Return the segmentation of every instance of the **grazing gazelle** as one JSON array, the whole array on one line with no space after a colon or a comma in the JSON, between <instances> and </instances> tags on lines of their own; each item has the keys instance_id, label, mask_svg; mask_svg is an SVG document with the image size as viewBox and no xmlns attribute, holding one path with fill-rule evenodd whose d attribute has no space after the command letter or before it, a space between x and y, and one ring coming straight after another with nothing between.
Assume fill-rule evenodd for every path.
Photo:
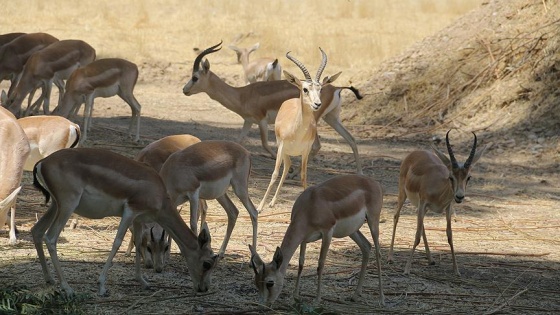
<instances>
[{"instance_id":1,"label":"grazing gazelle","mask_svg":"<svg viewBox=\"0 0 560 315\"><path fill-rule=\"evenodd\" d=\"M0 106L0 203L0 227L4 227L7 222L8 211L11 209L9 237L9 244L13 246L16 242L15 206L17 195L21 189L21 181L25 162L30 153L30 148L28 140L23 130L17 121L14 115L4 108Z\"/></svg>"},{"instance_id":2,"label":"grazing gazelle","mask_svg":"<svg viewBox=\"0 0 560 315\"><path fill-rule=\"evenodd\" d=\"M183 93L188 96L203 92L211 98L242 117L244 121L242 129L237 141L241 142L247 135L253 124L257 124L259 128L262 147L274 158L275 154L268 144L268 124L274 123L278 111L283 102L290 99L299 97L300 92L297 87L285 80L257 82L241 87L234 87L226 83L210 70L210 64L207 59L203 60L206 55L219 51L221 43L206 49L199 54L194 61L191 79L184 86ZM315 120L323 119L328 124L344 138L352 148L356 162L357 173L362 174L362 167L355 139L342 124L340 119L341 105L341 98L340 94L343 89L350 89L358 99L362 98L357 89L353 87L337 87L325 82L321 92L321 101L324 105L314 112ZM312 158L320 148L319 137L316 137L311 154ZM334 81L338 74L331 77L330 82Z\"/></svg>"},{"instance_id":3,"label":"grazing gazelle","mask_svg":"<svg viewBox=\"0 0 560 315\"><path fill-rule=\"evenodd\" d=\"M459 163L456 159L449 141L449 130L446 135L446 142L449 158L442 152L433 146L433 152L424 150L411 152L401 163L398 187L399 191L397 209L394 215L394 221L392 238L388 256L389 263L393 260L393 248L397 224L404 202L408 198L417 209L417 226L414 244L404 270L404 274L409 274L411 267L414 252L422 237L424 242L427 258L430 265L435 264L431 256L423 223L426 212L430 209L437 213L445 212L447 223L446 233L452 256L453 269L456 275L460 276L454 251L451 223L451 205L453 201L460 203L464 200L467 184L470 179L470 173L473 167L483 154L488 145L485 146L477 151L477 138L473 131L474 142L469 155L464 164Z\"/></svg>"},{"instance_id":4,"label":"grazing gazelle","mask_svg":"<svg viewBox=\"0 0 560 315\"><path fill-rule=\"evenodd\" d=\"M307 189L298 197L293 205L290 222L280 247L277 248L271 263L265 264L257 253L255 248L250 247L252 255L251 262L255 275L255 281L261 302L269 306L277 299L282 290L288 265L298 246L300 247L298 274L294 291L294 297L298 297L301 277L305 259L306 243L322 240L317 272L318 276L318 283L316 295L316 302L320 302L321 294L321 282L324 265L332 237L339 238L349 236L359 246L362 253L362 263L358 282L353 299L357 299L361 293L371 248L371 244L359 230L366 220L375 244L375 252L379 282L379 298L380 304L384 305L384 299L380 261L379 234L379 223L383 200L383 193L381 185L377 181L362 175L340 175L327 180L322 183Z\"/></svg>"},{"instance_id":5,"label":"grazing gazelle","mask_svg":"<svg viewBox=\"0 0 560 315\"><path fill-rule=\"evenodd\" d=\"M159 224L153 222L149 223L144 223L141 247L140 251L146 268L153 268L158 273L162 271L169 257L170 253L171 240L167 237L165 232ZM135 156L135 160L144 163L148 165L158 172L160 171L162 166L170 155L176 152L184 149L193 144L200 142L200 138L187 134L179 134L164 137L151 143L144 148ZM202 216L201 225L204 225L205 221L207 205L202 199L199 208L199 212ZM134 246L134 238L132 237L125 255L129 256Z\"/></svg>"},{"instance_id":6,"label":"grazing gazelle","mask_svg":"<svg viewBox=\"0 0 560 315\"><path fill-rule=\"evenodd\" d=\"M68 79L72 72L78 68L86 65L95 60L96 54L95 49L85 42L81 40L61 40L50 45L36 52L30 56L24 68L20 78L15 88L3 104L17 117L21 117L22 108L22 103L26 96L30 94L27 108L23 116L27 116L43 104L43 112L46 116L50 113L49 108L51 91L53 81L56 82L59 89L59 104L61 100L64 92L63 80ZM33 92L41 86L43 90L38 100L32 105Z\"/></svg>"},{"instance_id":7,"label":"grazing gazelle","mask_svg":"<svg viewBox=\"0 0 560 315\"><path fill-rule=\"evenodd\" d=\"M15 87L20 77L24 67L29 57L34 53L48 46L53 43L58 41L58 39L46 33L31 33L18 36L9 42L3 45L0 49L0 81L7 79L11 80L11 84L7 94L10 95Z\"/></svg>"},{"instance_id":8,"label":"grazing gazelle","mask_svg":"<svg viewBox=\"0 0 560 315\"><path fill-rule=\"evenodd\" d=\"M136 99L133 93L139 74L137 65L129 61L118 58L108 58L104 59L99 59L89 64L74 71L69 78L66 84L66 89L60 104L51 114L69 118L77 113L81 105L85 102L84 119L81 142L86 140L88 130L91 125L91 121L94 99L98 97L108 98L117 95L131 107L132 113L131 121L129 129L130 134L135 128L135 136L134 141L139 141L140 124L141 106Z\"/></svg>"},{"instance_id":9,"label":"grazing gazelle","mask_svg":"<svg viewBox=\"0 0 560 315\"><path fill-rule=\"evenodd\" d=\"M331 82L339 76L337 75L332 78L326 78L321 84L320 77L327 64L327 56L321 48L322 61L315 78L313 80L309 72L302 63L287 53L286 57L296 64L304 74L305 80L301 81L291 74L285 71L284 73L290 83L297 87L301 93L296 98L292 98L283 102L277 114L275 122L275 132L278 144L278 151L274 170L269 185L259 206L259 211L263 210L267 198L279 174L280 167L284 164L282 175L274 196L269 205L272 206L275 204L277 197L291 166L291 160L290 156L301 156L301 180L303 188L307 189L307 165L312 146L317 136L316 121L313 113L321 108L323 105L320 97L322 86Z\"/></svg>"},{"instance_id":10,"label":"grazing gazelle","mask_svg":"<svg viewBox=\"0 0 560 315\"><path fill-rule=\"evenodd\" d=\"M265 81L280 80L282 71L281 67L278 63L278 59L266 57L255 59L249 62L249 55L260 47L260 43L257 43L250 48L239 48L234 45L228 46L236 53L238 62L242 65L244 71L246 82L247 84L254 83L258 81Z\"/></svg>"},{"instance_id":11,"label":"grazing gazelle","mask_svg":"<svg viewBox=\"0 0 560 315\"><path fill-rule=\"evenodd\" d=\"M45 242L62 288L70 295L74 292L63 275L56 249L58 238L72 212L91 219L99 219L110 216L118 216L122 218L119 225L111 251L99 278L99 295L107 295L105 283L112 260L120 246L127 229L132 223L135 231L136 257L135 262L136 278L144 288L149 288L149 284L143 276L140 269L140 255L142 228L142 222L155 222L161 225L177 243L186 260L195 291L204 292L208 290L211 283L211 274L218 261L218 256L212 252L210 235L205 225L198 237L185 223L170 200L160 176L149 166L116 153L101 149L81 148L59 150L38 162L34 169L34 185L44 193L47 199L52 195L53 201L48 209L31 230L33 238L46 283L55 283L48 269L43 248L43 241Z\"/></svg>"},{"instance_id":12,"label":"grazing gazelle","mask_svg":"<svg viewBox=\"0 0 560 315\"><path fill-rule=\"evenodd\" d=\"M175 207L189 200L190 204L190 224L193 231L197 231L198 208L201 199L207 200L216 199L225 210L228 218L228 222L225 237L219 252L220 257L223 257L238 216L239 211L227 194L227 190L231 186L235 194L249 213L253 227L252 243L256 247L258 213L249 196L248 188L252 163L250 153L243 147L235 142L218 140L209 140L194 144L181 151L171 154L161 168L160 173L168 193Z\"/></svg>"}]
</instances>

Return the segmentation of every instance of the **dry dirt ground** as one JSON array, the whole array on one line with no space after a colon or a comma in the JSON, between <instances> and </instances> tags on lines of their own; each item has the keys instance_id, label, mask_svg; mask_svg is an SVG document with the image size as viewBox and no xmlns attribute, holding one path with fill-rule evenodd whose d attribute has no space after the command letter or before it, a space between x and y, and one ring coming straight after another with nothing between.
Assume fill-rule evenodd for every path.
<instances>
[{"instance_id":1,"label":"dry dirt ground","mask_svg":"<svg viewBox=\"0 0 560 315\"><path fill-rule=\"evenodd\" d=\"M382 277L387 306L378 306L377 275L373 256L370 261L362 299L356 302L350 301L356 283L360 262L360 249L349 239L333 240L327 259L323 281L323 308L327 311L345 314L370 313L437 314L549 314L560 312L560 213L560 185L558 165L545 163L527 147L522 150L502 142L490 148L475 167L465 203L454 206L457 215L453 222L454 244L462 277L453 276L450 252L445 232L445 217L429 212L425 220L426 231L436 263L435 267L428 265L421 244L415 254L410 275L403 275L403 269L412 245L416 226L415 208L406 203L397 229L395 263L386 264L396 202L398 171L401 159L412 150L429 148L433 134L442 135L445 130L399 137L405 127L381 123L366 126L346 122L347 126L357 140L365 174L378 180L385 189L381 228ZM250 222L248 214L234 197L240 215L224 258L214 272L213 288L206 294L194 294L185 263L176 246L172 248L171 261L161 274L145 269L152 286L152 290L143 290L134 279L133 257L124 257L124 244L114 260L108 279L109 297L98 297L96 281L113 242L118 219L91 220L81 219L76 229L66 229L61 235L58 247L63 269L76 292L91 294L84 307L90 314L148 314L295 313L310 310L316 289L316 266L320 243L308 246L302 289L304 311L297 308L291 296L297 269L297 255L292 259L283 292L273 310L262 309L257 303L257 292L252 283L253 273L249 265ZM135 92L142 107L141 143L132 143L127 133L131 110L120 99L96 100L93 124L86 147L107 148L131 157L150 142L171 134L190 133L204 140L213 139L236 140L242 124L242 119L205 95L183 96L181 87L188 80L191 64L140 64L141 76ZM45 286L29 230L44 211L42 195L32 188L30 174L25 174L24 188L18 200L17 224L20 232L18 245L11 247L0 241L0 277L3 285L23 284L36 291ZM334 130L322 123L319 128L323 149L309 165L308 180L314 185L337 174L350 174L356 170L351 149ZM258 251L267 262L281 241L289 220L292 203L303 190L297 180L287 180L276 206L265 210L259 217ZM274 163L260 146L257 129L253 129L244 145L253 153L250 195L254 203L259 203L268 184ZM210 201L208 221L215 251L222 242L227 219L217 202ZM240 65L215 57L212 69L232 84L241 84ZM466 158L471 140L468 133L455 131L451 137L459 159ZM359 112L359 107L372 106L371 95L355 102L349 92L343 92L344 111ZM515 143L538 142L529 132L516 134ZM558 130L554 135L545 139L557 141ZM482 145L493 141L487 134ZM2 240L7 238L7 232L1 231ZM365 226L362 231L369 237L369 232Z\"/></svg>"}]
</instances>

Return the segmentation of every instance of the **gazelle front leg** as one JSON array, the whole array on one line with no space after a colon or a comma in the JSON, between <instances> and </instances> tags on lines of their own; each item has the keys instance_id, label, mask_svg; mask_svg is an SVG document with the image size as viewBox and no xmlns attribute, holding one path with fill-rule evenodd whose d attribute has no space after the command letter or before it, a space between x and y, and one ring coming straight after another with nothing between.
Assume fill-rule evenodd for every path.
<instances>
[{"instance_id":1,"label":"gazelle front leg","mask_svg":"<svg viewBox=\"0 0 560 315\"><path fill-rule=\"evenodd\" d=\"M450 204L446 209L447 228L446 231L449 245L451 250L454 273L458 276L461 276L460 272L459 272L454 251L453 241L452 236L451 221L452 213Z\"/></svg>"},{"instance_id":2,"label":"gazelle front leg","mask_svg":"<svg viewBox=\"0 0 560 315\"><path fill-rule=\"evenodd\" d=\"M144 289L149 289L149 284L146 279L143 275L141 271L141 256L143 232L143 224L140 222L133 221L133 227L134 231L133 236L135 248L135 274L136 278L141 284ZM130 243L129 248L130 250Z\"/></svg>"},{"instance_id":3,"label":"gazelle front leg","mask_svg":"<svg viewBox=\"0 0 560 315\"><path fill-rule=\"evenodd\" d=\"M322 241L319 258L317 271L318 277L317 291L316 295L315 304L319 304L321 300L321 291L322 275L326 258L331 242L334 230L334 228L332 228L322 235Z\"/></svg>"},{"instance_id":4,"label":"gazelle front leg","mask_svg":"<svg viewBox=\"0 0 560 315\"><path fill-rule=\"evenodd\" d=\"M282 175L274 196L269 205L271 207L275 205L280 190L285 180L291 166L291 159L289 155L285 154L284 153L281 159L284 162Z\"/></svg>"},{"instance_id":5,"label":"gazelle front leg","mask_svg":"<svg viewBox=\"0 0 560 315\"><path fill-rule=\"evenodd\" d=\"M282 164L283 158L282 152L283 144L284 143L280 143L278 149L278 153L280 157L277 156L275 163L275 167L268 186L266 191L261 202L258 207L259 212L263 212L264 206L272 188L278 177L279 171Z\"/></svg>"},{"instance_id":6,"label":"gazelle front leg","mask_svg":"<svg viewBox=\"0 0 560 315\"><path fill-rule=\"evenodd\" d=\"M276 154L274 152L270 147L268 143L268 123L267 116L260 121L258 123L262 145L265 149L271 156L272 158L276 158Z\"/></svg>"},{"instance_id":7,"label":"gazelle front leg","mask_svg":"<svg viewBox=\"0 0 560 315\"><path fill-rule=\"evenodd\" d=\"M98 279L99 287L98 296L107 296L108 291L105 286L107 277L108 271L112 264L112 260L116 254L121 245L125 235L128 228L132 223L134 219L133 211L125 204L125 209L120 223L117 232L115 239L113 243L111 251L106 262ZM149 288L149 285L142 276L136 278L141 284L143 288ZM136 251L137 259L139 259L139 250L140 246L136 239L136 237L141 237L141 233L136 233L135 240L136 244ZM139 260L137 263L139 264Z\"/></svg>"},{"instance_id":8,"label":"gazelle front leg","mask_svg":"<svg viewBox=\"0 0 560 315\"><path fill-rule=\"evenodd\" d=\"M425 204L421 204L418 208L417 223L417 229L416 231L414 244L412 249L408 260L405 267L404 274L409 274L410 272L413 257L416 247L419 245L421 236L424 232L423 220L427 209Z\"/></svg>"},{"instance_id":9,"label":"gazelle front leg","mask_svg":"<svg viewBox=\"0 0 560 315\"><path fill-rule=\"evenodd\" d=\"M304 266L306 250L306 245L307 243L305 241L300 244L299 260L298 269L298 273L295 286L294 292L293 294L294 298L299 298L299 294L300 284L301 277Z\"/></svg>"}]
</instances>

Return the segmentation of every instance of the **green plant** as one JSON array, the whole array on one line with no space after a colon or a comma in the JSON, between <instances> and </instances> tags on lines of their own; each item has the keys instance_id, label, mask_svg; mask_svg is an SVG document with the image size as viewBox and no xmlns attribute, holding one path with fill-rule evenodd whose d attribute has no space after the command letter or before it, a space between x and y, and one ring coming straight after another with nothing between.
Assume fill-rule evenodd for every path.
<instances>
[{"instance_id":1,"label":"green plant","mask_svg":"<svg viewBox=\"0 0 560 315\"><path fill-rule=\"evenodd\" d=\"M90 296L86 294L78 294L70 296L56 288L47 288L35 290L28 289L26 286L13 284L0 289L0 314L86 314L82 307L82 302Z\"/></svg>"}]
</instances>

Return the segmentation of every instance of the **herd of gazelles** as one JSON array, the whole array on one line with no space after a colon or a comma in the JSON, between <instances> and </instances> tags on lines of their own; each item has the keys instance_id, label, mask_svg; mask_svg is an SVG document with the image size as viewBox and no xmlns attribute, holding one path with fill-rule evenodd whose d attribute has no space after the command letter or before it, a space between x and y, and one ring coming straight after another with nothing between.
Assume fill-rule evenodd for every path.
<instances>
[{"instance_id":1,"label":"herd of gazelles","mask_svg":"<svg viewBox=\"0 0 560 315\"><path fill-rule=\"evenodd\" d=\"M270 263L266 264L257 253L257 209L249 198L248 190L252 155L236 142L216 140L202 141L191 135L175 135L162 138L143 149L134 160L106 150L89 148L69 148L84 140L89 127L94 98L118 95L130 105L133 115L130 131L136 126L135 140L139 140L140 106L132 94L139 72L133 63L117 58L95 60L95 50L83 41L75 40L59 41L46 33L18 34L16 39L0 44L0 77L12 81L8 94L3 96L3 104L8 110L0 107L0 140L5 149L0 152L0 205L2 225L11 207L10 243L15 243L14 206L23 170L33 170L34 185L49 199L53 199L48 210L30 230L47 283L55 284L47 265L43 247L45 242L62 288L70 295L74 292L63 276L55 246L61 232L72 213L93 219L115 216L122 216L111 251L99 278L99 295L106 295L106 273L130 226L134 232L127 253L136 245L135 266L136 277L145 289L150 286L141 272L140 261L160 272L169 254L169 237L175 241L186 260L195 291L208 291L212 272L225 251L239 212L226 193L230 185L250 215L253 229L250 264L253 268L261 302L270 306L281 292L288 265L298 246L300 250L298 274L293 296L297 296L305 257L306 243L321 239L316 300L321 298L321 276L331 239L349 236L362 250L362 265L354 298L360 296L372 245L359 230L366 221L373 237L379 282L379 301L384 305L379 246L379 222L384 190L377 181L363 175L355 140L340 122L340 91L348 88L360 99L358 91L352 87L336 87L331 84L340 73L320 80L328 58L321 48L322 62L314 79L302 63L288 53L286 57L298 66L306 78L302 81L284 70L286 80L254 81L266 73L277 79L278 60L263 60L250 64L247 56L259 46L246 50L232 46L244 68L249 85L233 88L212 72L205 56L221 49L221 43L202 51L195 59L191 77L182 90L187 96L203 92L244 118L244 124L239 141L243 140L254 122L259 126L262 145L277 160L270 183L258 209L262 211L283 162L284 167L280 182L270 205L274 204L291 164L290 156L302 156L301 179L305 191L294 201L289 226ZM431 151L413 151L403 161L400 168L398 202L388 260L392 261L396 227L406 197L417 207L417 228L414 244L404 270L407 275L410 271L413 254L422 236L429 264L433 264L422 220L428 209L446 213L448 240L455 274L460 275L453 247L451 224L451 203L463 201L471 170L486 148L477 149L476 135L469 155L464 165L455 159L447 132L446 139L448 157L436 148ZM358 174L337 176L307 189L306 176L307 161L320 149L315 122L321 117L351 145L355 156ZM205 220L207 199L216 199L225 210L228 218L226 234L218 255L213 253ZM26 114L35 111L43 104L43 114L49 114L50 86L54 82L60 90L59 104L52 116L42 115L16 119L12 113L20 116L23 99L30 93ZM76 114L82 103L86 103L82 132L78 126L65 118ZM268 145L267 123L274 123L278 150L276 155ZM182 219L176 207L190 200L190 228ZM33 93L41 86L43 93L32 105ZM201 215L201 232L197 237L197 222Z\"/></svg>"}]
</instances>

